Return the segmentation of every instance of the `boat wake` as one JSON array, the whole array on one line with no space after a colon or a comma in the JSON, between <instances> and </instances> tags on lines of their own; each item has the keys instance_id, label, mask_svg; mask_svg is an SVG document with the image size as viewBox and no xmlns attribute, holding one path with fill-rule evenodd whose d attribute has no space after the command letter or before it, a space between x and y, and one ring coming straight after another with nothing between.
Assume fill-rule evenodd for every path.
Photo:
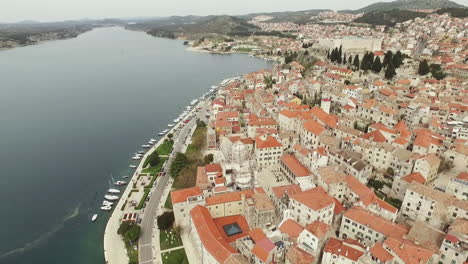
<instances>
[{"instance_id":1,"label":"boat wake","mask_svg":"<svg viewBox=\"0 0 468 264\"><path fill-rule=\"evenodd\" d=\"M38 246L63 228L66 222L74 218L79 215L79 211L81 204L81 203L71 211L70 214L66 215L62 220L62 221L55 226L50 230L49 231L44 233L34 240L25 244L24 246L7 251L3 252L0 252L0 260L10 256L23 253L34 248Z\"/></svg>"}]
</instances>

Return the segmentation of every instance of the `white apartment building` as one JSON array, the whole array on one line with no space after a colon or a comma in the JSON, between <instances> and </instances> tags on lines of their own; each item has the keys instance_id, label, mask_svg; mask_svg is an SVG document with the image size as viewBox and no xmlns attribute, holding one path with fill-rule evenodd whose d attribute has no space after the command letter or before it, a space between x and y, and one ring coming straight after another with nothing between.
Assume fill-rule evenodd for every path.
<instances>
[{"instance_id":1,"label":"white apartment building","mask_svg":"<svg viewBox=\"0 0 468 264\"><path fill-rule=\"evenodd\" d=\"M407 217L411 220L415 221L417 220L424 221L437 228L442 229L447 225L451 224L456 218L468 219L468 201L462 201L453 196L437 190L432 189L416 182L414 182L407 188L400 212L402 216Z\"/></svg>"},{"instance_id":2,"label":"white apartment building","mask_svg":"<svg viewBox=\"0 0 468 264\"><path fill-rule=\"evenodd\" d=\"M291 218L301 225L306 226L317 220L319 220L325 223L330 225L333 220L333 212L335 204L333 198L326 193L324 189L320 187L317 187L303 192L294 194L290 196L289 208Z\"/></svg>"}]
</instances>

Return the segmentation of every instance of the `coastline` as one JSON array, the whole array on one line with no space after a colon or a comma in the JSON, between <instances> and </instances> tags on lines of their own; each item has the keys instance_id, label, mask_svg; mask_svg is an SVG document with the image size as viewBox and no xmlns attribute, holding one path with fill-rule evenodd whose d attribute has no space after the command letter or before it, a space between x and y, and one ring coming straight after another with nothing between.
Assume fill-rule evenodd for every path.
<instances>
[{"instance_id":1,"label":"coastline","mask_svg":"<svg viewBox=\"0 0 468 264\"><path fill-rule=\"evenodd\" d=\"M120 225L120 221L124 211L120 210L127 199L133 185L132 182L136 180L143 169L144 162L149 155L155 151L163 143L166 138L166 135L170 133L174 134L180 127L186 125L181 121L173 127L163 136L146 152L139 162L135 170L126 187L107 222L104 234L103 244L104 242L104 256L106 263L117 264L127 264L129 260L124 242L121 236L117 232ZM204 98L198 102L186 116L192 115L199 105L207 102L208 98ZM144 213L139 216L145 216ZM141 244L137 246L140 248Z\"/></svg>"},{"instance_id":2,"label":"coastline","mask_svg":"<svg viewBox=\"0 0 468 264\"><path fill-rule=\"evenodd\" d=\"M230 52L226 52L212 51L205 48L189 46L189 47L186 48L187 51L198 52L202 53L215 54L228 55L236 53L231 51Z\"/></svg>"},{"instance_id":3,"label":"coastline","mask_svg":"<svg viewBox=\"0 0 468 264\"><path fill-rule=\"evenodd\" d=\"M93 30L96 28L92 28L84 31L77 32L77 34L73 36L60 37L54 38L42 39L35 41L29 42L24 44L16 43L15 41L15 45L11 46L0 46L0 51L12 50L12 49L25 47L38 45L43 44L49 42L63 40L67 40L76 38L80 36L80 35Z\"/></svg>"}]
</instances>

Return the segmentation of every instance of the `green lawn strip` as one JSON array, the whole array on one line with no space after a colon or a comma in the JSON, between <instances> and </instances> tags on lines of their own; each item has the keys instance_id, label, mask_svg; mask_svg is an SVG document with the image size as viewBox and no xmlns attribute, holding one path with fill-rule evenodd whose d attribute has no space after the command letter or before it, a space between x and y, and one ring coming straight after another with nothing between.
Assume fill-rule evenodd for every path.
<instances>
[{"instance_id":1,"label":"green lawn strip","mask_svg":"<svg viewBox=\"0 0 468 264\"><path fill-rule=\"evenodd\" d=\"M138 249L135 250L134 248L129 242L125 242L125 245L127 250L127 254L129 258L129 264L138 264Z\"/></svg>"},{"instance_id":2,"label":"green lawn strip","mask_svg":"<svg viewBox=\"0 0 468 264\"><path fill-rule=\"evenodd\" d=\"M167 157L160 157L160 159L159 163L155 166L147 168L143 170L142 169L142 173L149 173L154 176L156 176L160 171L164 163L167 159Z\"/></svg>"},{"instance_id":3,"label":"green lawn strip","mask_svg":"<svg viewBox=\"0 0 468 264\"><path fill-rule=\"evenodd\" d=\"M139 203L135 209L140 210L142 209L146 199L147 198L150 191L150 189L149 188L145 188L144 194L142 198Z\"/></svg>"},{"instance_id":4,"label":"green lawn strip","mask_svg":"<svg viewBox=\"0 0 468 264\"><path fill-rule=\"evenodd\" d=\"M160 155L168 155L172 152L173 148L173 141L167 140L165 140L156 150L156 152Z\"/></svg>"},{"instance_id":5,"label":"green lawn strip","mask_svg":"<svg viewBox=\"0 0 468 264\"><path fill-rule=\"evenodd\" d=\"M161 254L163 262L163 264L187 264L189 263L184 249L182 248L180 249L175 250L168 252L166 252Z\"/></svg>"},{"instance_id":6,"label":"green lawn strip","mask_svg":"<svg viewBox=\"0 0 468 264\"><path fill-rule=\"evenodd\" d=\"M170 192L165 202L165 203L164 207L167 209L171 209L171 210L173 209L171 197L171 196Z\"/></svg>"},{"instance_id":7,"label":"green lawn strip","mask_svg":"<svg viewBox=\"0 0 468 264\"><path fill-rule=\"evenodd\" d=\"M171 233L172 229L170 230L161 230L160 233L160 244L161 250L163 250L171 248L178 247L183 245L181 237L173 232Z\"/></svg>"}]
</instances>

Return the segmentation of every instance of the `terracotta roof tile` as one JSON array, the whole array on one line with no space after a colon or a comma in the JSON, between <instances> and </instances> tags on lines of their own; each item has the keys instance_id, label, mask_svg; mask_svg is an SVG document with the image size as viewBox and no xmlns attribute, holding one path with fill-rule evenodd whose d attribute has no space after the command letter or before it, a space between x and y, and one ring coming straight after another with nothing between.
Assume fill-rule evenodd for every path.
<instances>
[{"instance_id":1,"label":"terracotta roof tile","mask_svg":"<svg viewBox=\"0 0 468 264\"><path fill-rule=\"evenodd\" d=\"M304 229L302 226L295 221L291 219L288 219L282 223L279 227L279 229L282 233L286 233L291 238L297 239L300 234Z\"/></svg>"},{"instance_id":2,"label":"terracotta roof tile","mask_svg":"<svg viewBox=\"0 0 468 264\"><path fill-rule=\"evenodd\" d=\"M182 203L180 202L185 202L187 199L188 198L192 196L197 196L202 194L201 188L197 186L195 187L180 190L172 191L171 194L171 199L173 204Z\"/></svg>"},{"instance_id":3,"label":"terracotta roof tile","mask_svg":"<svg viewBox=\"0 0 468 264\"><path fill-rule=\"evenodd\" d=\"M291 170L296 177L302 177L309 176L311 175L310 171L293 155L291 154L286 154L281 157L281 161Z\"/></svg>"},{"instance_id":4,"label":"terracotta roof tile","mask_svg":"<svg viewBox=\"0 0 468 264\"><path fill-rule=\"evenodd\" d=\"M292 195L290 197L295 200L316 211L318 211L326 207L333 205L335 203L332 197L321 187L315 187L317 188L310 189L303 192Z\"/></svg>"}]
</instances>

